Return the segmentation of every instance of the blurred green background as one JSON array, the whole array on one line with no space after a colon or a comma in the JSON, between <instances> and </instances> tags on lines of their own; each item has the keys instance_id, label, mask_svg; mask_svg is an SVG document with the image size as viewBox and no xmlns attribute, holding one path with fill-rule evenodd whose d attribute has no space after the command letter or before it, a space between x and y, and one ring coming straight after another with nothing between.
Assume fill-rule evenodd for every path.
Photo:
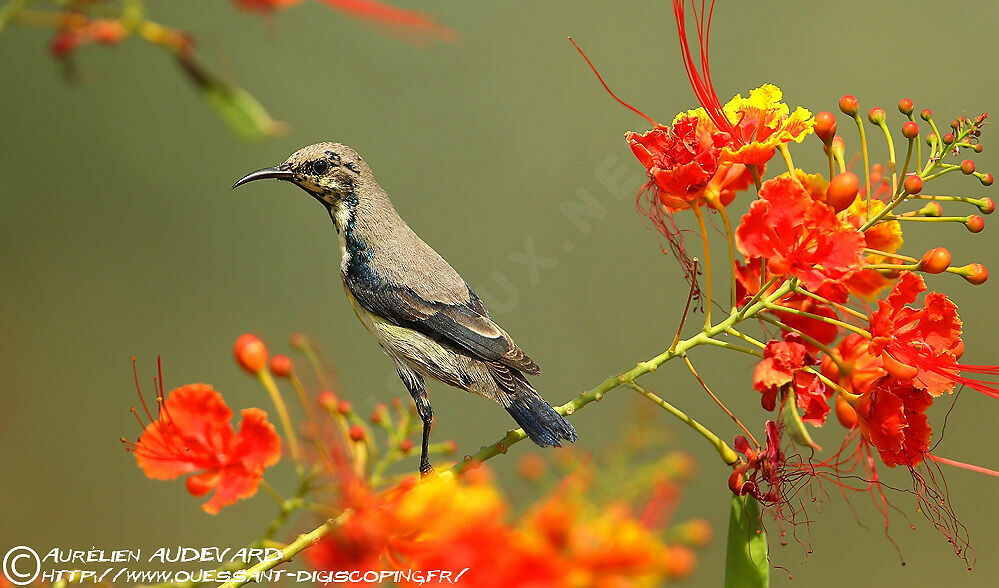
<instances>
[{"instance_id":1,"label":"blurred green background","mask_svg":"<svg viewBox=\"0 0 999 588\"><path fill-rule=\"evenodd\" d=\"M245 172L280 162L298 147L321 140L339 140L360 150L409 223L465 276L509 332L546 370L535 386L555 404L663 350L672 336L686 293L678 268L635 213L633 199L643 171L620 136L647 123L610 100L565 38L572 33L618 94L656 119L668 123L677 111L696 106L680 60L669 2L395 2L430 13L462 34L460 42L416 49L312 2L295 7L266 21L223 2L150 2L150 17L196 34L203 62L256 95L291 131L283 138L248 145L234 138L195 93L163 51L138 41L79 52L80 84L67 86L46 49L50 32L11 25L0 36L0 146L0 444L4 449L0 505L0 545L122 548L243 544L257 536L275 507L263 494L207 517L179 483L146 480L117 440L140 433L127 408L135 402L129 359L136 355L144 384L151 381L157 354L163 357L167 388L202 380L215 385L234 409L267 404L264 393L231 359L231 344L241 332L256 332L277 352L288 352L287 337L296 330L311 333L339 367L343 390L364 410L401 390L390 363L358 323L341 293L335 233L323 209L292 187L264 182L232 192L228 186ZM894 128L902 123L893 105L903 96L935 111L939 124L996 107L998 39L983 26L999 17L992 2L842 2L831 3L719 2L712 32L712 73L722 100L770 81L782 87L788 105L835 111L840 94L854 93L865 108L883 105ZM773 584L878 586L888 584L988 586L998 574L999 512L994 503L999 480L951 468L946 471L949 496L979 555L971 574L902 490L888 495L906 516L892 511L890 533L907 565L903 566L871 503L862 494L851 509L831 486L812 524L794 530L811 548L772 545ZM677 511L676 518L710 518L719 536L701 556L693 585L718 585L723 575L728 473L704 441L661 414L663 430L700 460L701 470ZM455 438L463 454L499 437L511 424L504 412L472 396L432 384L437 440ZM995 468L997 402L967 389L951 414L938 454ZM998 364L995 280L979 288L947 275L928 279L959 303L966 326L966 364ZM759 431L765 415L751 386L752 360L699 348L692 358L714 390ZM972 235L958 225L905 225L906 253L917 256L931 246L946 245L960 264L976 261L999 269L996 228L988 217L984 234ZM737 432L679 364L669 364L643 381L727 438ZM630 391L619 390L573 417L583 447L597 449L620 438L633 404ZM560 208L586 191L597 201L597 215L575 224ZM797 165L823 169L820 142L812 137L793 151ZM988 193L976 180L956 177L936 185L972 197ZM996 172L997 139L986 129L978 169ZM523 443L492 464L509 479L517 457L539 449ZM816 436L829 450L837 446L843 429L833 422ZM529 246L548 261L534 274L518 258ZM909 473L879 468L888 484L910 489ZM938 439L948 403L945 398L930 413ZM287 467L267 476L285 490L293 478ZM871 131L874 161L883 159L883 140ZM856 136L840 115L841 132L854 149ZM750 200L742 195L733 206L737 219ZM616 173L615 188L600 179ZM953 215L976 212L954 205Z\"/></svg>"}]
</instances>

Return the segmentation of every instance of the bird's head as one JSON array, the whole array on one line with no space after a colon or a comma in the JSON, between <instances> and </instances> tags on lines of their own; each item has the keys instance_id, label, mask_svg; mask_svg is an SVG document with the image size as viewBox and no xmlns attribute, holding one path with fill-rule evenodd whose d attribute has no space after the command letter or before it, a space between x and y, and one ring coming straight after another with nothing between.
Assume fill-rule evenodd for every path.
<instances>
[{"instance_id":1,"label":"bird's head","mask_svg":"<svg viewBox=\"0 0 999 588\"><path fill-rule=\"evenodd\" d=\"M247 174L234 184L234 188L255 180L266 179L277 179L292 182L329 207L335 206L345 195L353 194L360 185L367 181L373 181L371 172L367 165L354 149L340 143L324 142L305 147L295 152L284 162L276 166L264 168Z\"/></svg>"}]
</instances>

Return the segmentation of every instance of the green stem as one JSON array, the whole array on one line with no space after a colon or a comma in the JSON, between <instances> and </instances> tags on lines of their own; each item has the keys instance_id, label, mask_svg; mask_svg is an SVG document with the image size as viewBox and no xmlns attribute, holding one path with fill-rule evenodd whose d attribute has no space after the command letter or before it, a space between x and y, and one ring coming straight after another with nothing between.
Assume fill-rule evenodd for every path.
<instances>
[{"instance_id":1,"label":"green stem","mask_svg":"<svg viewBox=\"0 0 999 588\"><path fill-rule=\"evenodd\" d=\"M12 0L0 8L0 33L4 29L8 22L17 17L20 12L25 8L29 1L30 0Z\"/></svg>"},{"instance_id":2,"label":"green stem","mask_svg":"<svg viewBox=\"0 0 999 588\"><path fill-rule=\"evenodd\" d=\"M867 201L867 214L870 215L870 204L872 196L871 191L870 173L868 147L863 123L860 115L858 111L853 117L857 125L861 142L864 169L865 185Z\"/></svg>"},{"instance_id":3,"label":"green stem","mask_svg":"<svg viewBox=\"0 0 999 588\"><path fill-rule=\"evenodd\" d=\"M290 452L298 468L301 469L300 451L296 434L291 422L286 406L276 385L269 372L265 368L255 373L268 392L274 405L288 441Z\"/></svg>"},{"instance_id":4,"label":"green stem","mask_svg":"<svg viewBox=\"0 0 999 588\"><path fill-rule=\"evenodd\" d=\"M317 542L335 528L344 522L351 516L352 512L348 509L334 519L330 519L309 533L300 534L296 539L280 550L282 557L272 560L262 561L245 570L245 574L240 581L234 580L221 584L219 588L238 588L248 583L256 580L256 576L292 559L299 553Z\"/></svg>"},{"instance_id":5,"label":"green stem","mask_svg":"<svg viewBox=\"0 0 999 588\"><path fill-rule=\"evenodd\" d=\"M843 304L833 302L819 295L798 286L795 291L800 294L804 295L827 305L840 310L864 321L868 321L869 317Z\"/></svg>"},{"instance_id":6,"label":"green stem","mask_svg":"<svg viewBox=\"0 0 999 588\"><path fill-rule=\"evenodd\" d=\"M711 344L709 340L719 334L727 332L735 325L765 309L770 304L791 292L796 284L796 280L789 280L773 293L750 307L743 313L733 312L724 320L677 344L675 348L666 351L646 361L638 363L634 368L608 378L596 386L582 393L576 398L554 409L560 414L568 416L594 402L599 402L610 391L618 387L635 381L638 377L657 370L659 366L674 358L685 355L688 350L703 344ZM459 475L471 467L506 452L510 447L526 438L523 428L509 431L502 439L482 447L479 451L440 475L445 476Z\"/></svg>"},{"instance_id":7,"label":"green stem","mask_svg":"<svg viewBox=\"0 0 999 588\"><path fill-rule=\"evenodd\" d=\"M854 325L835 319L780 305L771 303L767 305L767 309L783 312L817 320L826 323L835 325L861 335L869 339L871 338L871 334L867 331Z\"/></svg>"},{"instance_id":8,"label":"green stem","mask_svg":"<svg viewBox=\"0 0 999 588\"><path fill-rule=\"evenodd\" d=\"M654 393L634 382L629 382L627 385L689 426L712 444L726 465L731 465L737 462L739 457L728 445L712 432L677 408Z\"/></svg>"}]
</instances>

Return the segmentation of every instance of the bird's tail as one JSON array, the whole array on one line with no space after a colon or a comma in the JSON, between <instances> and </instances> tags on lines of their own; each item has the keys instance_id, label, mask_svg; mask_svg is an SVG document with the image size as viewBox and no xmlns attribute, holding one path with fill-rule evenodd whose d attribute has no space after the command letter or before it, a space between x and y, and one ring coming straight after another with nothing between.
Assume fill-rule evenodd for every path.
<instances>
[{"instance_id":1,"label":"bird's tail","mask_svg":"<svg viewBox=\"0 0 999 588\"><path fill-rule=\"evenodd\" d=\"M550 405L521 377L516 390L510 397L511 402L505 408L513 418L524 430L530 439L539 446L544 447L549 446L560 447L562 439L574 443L578 437L572 425Z\"/></svg>"}]
</instances>

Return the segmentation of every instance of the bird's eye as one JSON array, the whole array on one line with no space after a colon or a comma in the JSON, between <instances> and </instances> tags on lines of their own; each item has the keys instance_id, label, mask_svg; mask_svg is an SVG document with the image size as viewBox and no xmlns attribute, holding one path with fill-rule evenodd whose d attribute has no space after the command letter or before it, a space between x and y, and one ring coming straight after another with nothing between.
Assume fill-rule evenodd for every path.
<instances>
[{"instance_id":1,"label":"bird's eye","mask_svg":"<svg viewBox=\"0 0 999 588\"><path fill-rule=\"evenodd\" d=\"M314 175L322 175L326 173L329 169L329 162L325 159L319 159L312 164Z\"/></svg>"}]
</instances>

